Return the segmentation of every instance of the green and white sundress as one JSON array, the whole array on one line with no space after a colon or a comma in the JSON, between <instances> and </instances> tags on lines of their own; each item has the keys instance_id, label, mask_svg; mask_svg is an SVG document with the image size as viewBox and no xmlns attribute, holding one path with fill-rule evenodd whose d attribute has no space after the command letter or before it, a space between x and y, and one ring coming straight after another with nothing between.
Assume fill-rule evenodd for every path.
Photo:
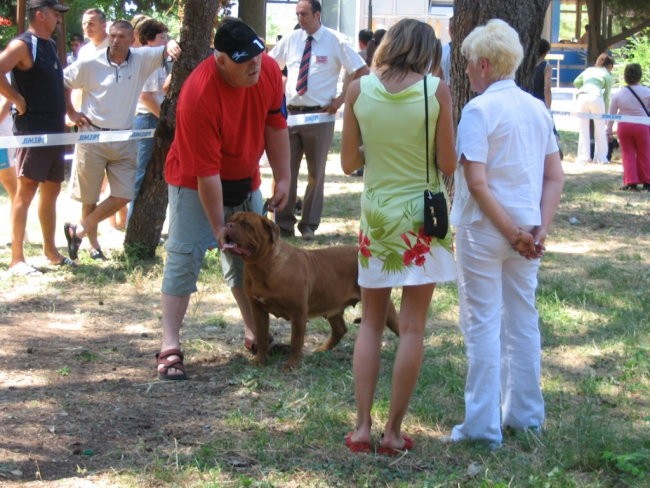
<instances>
[{"instance_id":1,"label":"green and white sundress","mask_svg":"<svg viewBox=\"0 0 650 488\"><path fill-rule=\"evenodd\" d=\"M423 192L427 187L426 177L424 84L420 81L398 93L389 93L374 73L361 78L360 94L353 108L360 127L365 154L364 189L361 198L361 212L359 238L359 285L368 288L417 285L450 281L456 279L456 271L452 250L451 230L444 239L431 238L423 234ZM436 125L440 108L435 95L440 79L428 75L429 148L430 178L429 189L445 191L442 175L437 176L433 163Z\"/></svg>"}]
</instances>

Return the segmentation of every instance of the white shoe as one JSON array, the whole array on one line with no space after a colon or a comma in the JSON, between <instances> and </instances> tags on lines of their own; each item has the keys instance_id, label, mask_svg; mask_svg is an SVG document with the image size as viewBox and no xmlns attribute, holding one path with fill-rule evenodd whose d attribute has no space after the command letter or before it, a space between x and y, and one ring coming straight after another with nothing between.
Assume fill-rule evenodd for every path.
<instances>
[{"instance_id":1,"label":"white shoe","mask_svg":"<svg viewBox=\"0 0 650 488\"><path fill-rule=\"evenodd\" d=\"M20 262L15 265L11 267L8 271L11 276L41 276L42 272L39 271L25 262Z\"/></svg>"},{"instance_id":2,"label":"white shoe","mask_svg":"<svg viewBox=\"0 0 650 488\"><path fill-rule=\"evenodd\" d=\"M502 443L495 441L490 441L478 439L474 440L466 438L453 438L452 435L444 435L439 438L440 442L444 444L455 444L461 442L470 441L481 442L485 443L490 451L496 451L502 447Z\"/></svg>"}]
</instances>

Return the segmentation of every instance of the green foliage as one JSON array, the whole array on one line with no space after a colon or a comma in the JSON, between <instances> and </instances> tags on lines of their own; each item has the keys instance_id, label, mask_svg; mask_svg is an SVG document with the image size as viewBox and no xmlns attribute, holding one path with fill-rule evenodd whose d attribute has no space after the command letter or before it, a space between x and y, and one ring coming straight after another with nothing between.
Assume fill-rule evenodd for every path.
<instances>
[{"instance_id":1,"label":"green foliage","mask_svg":"<svg viewBox=\"0 0 650 488\"><path fill-rule=\"evenodd\" d=\"M641 65L643 71L643 75L641 83L645 85L650 85L650 28L646 30L630 39L626 45L618 49L613 50L613 54L620 64L637 63ZM621 80L623 70L621 68Z\"/></svg>"},{"instance_id":2,"label":"green foliage","mask_svg":"<svg viewBox=\"0 0 650 488\"><path fill-rule=\"evenodd\" d=\"M620 472L631 475L633 478L644 479L648 477L647 468L650 462L650 450L646 449L641 449L640 451L628 453L619 454L609 451L605 451L603 454L603 459L613 464Z\"/></svg>"},{"instance_id":3,"label":"green foliage","mask_svg":"<svg viewBox=\"0 0 650 488\"><path fill-rule=\"evenodd\" d=\"M15 4L12 5L11 0L0 0L0 50L4 48L9 41L16 35L17 31L15 20Z\"/></svg>"},{"instance_id":4,"label":"green foliage","mask_svg":"<svg viewBox=\"0 0 650 488\"><path fill-rule=\"evenodd\" d=\"M124 254L120 257L124 260L127 265L133 261L143 260L151 258L148 248L145 244L141 243L126 243L124 247Z\"/></svg>"},{"instance_id":5,"label":"green foliage","mask_svg":"<svg viewBox=\"0 0 650 488\"><path fill-rule=\"evenodd\" d=\"M60 368L55 371L61 376L66 376L70 375L71 371L70 367L66 366L64 366Z\"/></svg>"},{"instance_id":6,"label":"green foliage","mask_svg":"<svg viewBox=\"0 0 650 488\"><path fill-rule=\"evenodd\" d=\"M16 36L17 32L17 27L14 25L6 25L6 23L1 23L7 18L0 17L0 50L4 48L12 38Z\"/></svg>"},{"instance_id":7,"label":"green foliage","mask_svg":"<svg viewBox=\"0 0 650 488\"><path fill-rule=\"evenodd\" d=\"M77 354L76 357L80 362L91 362L98 361L101 357L96 353L92 351L88 350L83 350Z\"/></svg>"}]
</instances>

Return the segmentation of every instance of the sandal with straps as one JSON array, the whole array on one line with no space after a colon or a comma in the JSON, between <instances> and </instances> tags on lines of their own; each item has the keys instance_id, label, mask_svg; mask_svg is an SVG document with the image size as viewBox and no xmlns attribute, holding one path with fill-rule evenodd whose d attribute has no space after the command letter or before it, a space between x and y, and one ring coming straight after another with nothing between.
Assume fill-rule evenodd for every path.
<instances>
[{"instance_id":1,"label":"sandal with straps","mask_svg":"<svg viewBox=\"0 0 650 488\"><path fill-rule=\"evenodd\" d=\"M71 260L76 260L78 257L78 251L83 239L77 236L77 225L69 223L65 223L63 228L64 228L65 237L67 242L68 253Z\"/></svg>"},{"instance_id":2,"label":"sandal with straps","mask_svg":"<svg viewBox=\"0 0 650 488\"><path fill-rule=\"evenodd\" d=\"M158 375L159 380L186 380L187 378L183 362L184 356L180 349L167 349L169 350L162 351L156 354ZM168 374L169 369L175 369L182 372L180 374ZM167 359L171 356L177 356L177 359ZM164 366L160 369L158 369L160 365Z\"/></svg>"}]
</instances>

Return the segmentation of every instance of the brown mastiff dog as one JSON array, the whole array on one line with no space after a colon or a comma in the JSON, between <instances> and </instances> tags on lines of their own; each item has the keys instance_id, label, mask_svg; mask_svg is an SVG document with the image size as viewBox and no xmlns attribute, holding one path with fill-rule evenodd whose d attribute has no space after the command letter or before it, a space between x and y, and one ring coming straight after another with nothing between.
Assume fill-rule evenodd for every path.
<instances>
[{"instance_id":1,"label":"brown mastiff dog","mask_svg":"<svg viewBox=\"0 0 650 488\"><path fill-rule=\"evenodd\" d=\"M305 250L293 246L281 240L279 227L269 219L251 212L238 212L232 216L226 226L227 243L223 250L241 255L244 262L244 286L252 308L256 331L257 349L256 362L262 364L267 360L269 337L269 314L291 321L291 341L289 358L284 368L288 370L297 367L301 358L308 318L321 316L327 319L331 327L331 336L317 351L331 350L348 331L342 316L346 307L355 305L361 298L360 289L357 283L357 246L336 246L313 250ZM398 335L398 318L394 307L390 303L386 325Z\"/></svg>"}]
</instances>

